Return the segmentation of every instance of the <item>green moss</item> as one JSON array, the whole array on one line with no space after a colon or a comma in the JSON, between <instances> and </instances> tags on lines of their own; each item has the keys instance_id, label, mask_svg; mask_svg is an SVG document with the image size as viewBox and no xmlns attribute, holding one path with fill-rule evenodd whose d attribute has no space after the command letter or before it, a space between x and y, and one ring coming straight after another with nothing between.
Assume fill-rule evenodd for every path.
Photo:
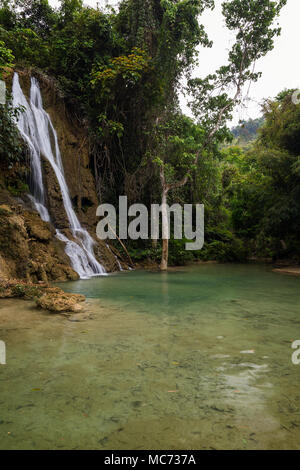
<instances>
[{"instance_id":1,"label":"green moss","mask_svg":"<svg viewBox=\"0 0 300 470\"><path fill-rule=\"evenodd\" d=\"M26 285L22 284L16 284L12 289L12 293L13 293L15 297L30 299L33 299L38 298L42 296L42 290L35 286Z\"/></svg>"},{"instance_id":2,"label":"green moss","mask_svg":"<svg viewBox=\"0 0 300 470\"><path fill-rule=\"evenodd\" d=\"M8 190L12 196L18 196L22 194L27 193L29 192L29 188L27 184L21 181L16 181L15 184L11 185L8 185L7 190L8 188Z\"/></svg>"}]
</instances>

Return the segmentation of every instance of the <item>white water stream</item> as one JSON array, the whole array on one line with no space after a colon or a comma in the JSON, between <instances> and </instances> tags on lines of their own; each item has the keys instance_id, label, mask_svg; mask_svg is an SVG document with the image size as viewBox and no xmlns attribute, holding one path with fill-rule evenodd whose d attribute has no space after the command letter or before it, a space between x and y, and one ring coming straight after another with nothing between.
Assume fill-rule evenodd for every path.
<instances>
[{"instance_id":1,"label":"white water stream","mask_svg":"<svg viewBox=\"0 0 300 470\"><path fill-rule=\"evenodd\" d=\"M13 107L24 106L24 112L20 113L17 124L20 133L29 148L31 160L32 190L31 198L36 209L44 221L50 221L50 217L45 200L45 195L42 172L42 155L48 160L56 176L60 189L66 214L69 222L69 227L73 237L72 241L57 229L56 232L57 238L66 243L65 252L69 257L73 268L79 275L83 279L106 274L104 267L96 260L94 253L94 248L95 242L86 230L82 227L76 214L73 208L67 184L64 175L64 171L58 141L57 134L54 128L50 117L43 107L42 97L38 82L35 78L31 78L31 84L30 97L29 102L26 98L19 83L19 76L15 72L13 82Z\"/></svg>"}]
</instances>

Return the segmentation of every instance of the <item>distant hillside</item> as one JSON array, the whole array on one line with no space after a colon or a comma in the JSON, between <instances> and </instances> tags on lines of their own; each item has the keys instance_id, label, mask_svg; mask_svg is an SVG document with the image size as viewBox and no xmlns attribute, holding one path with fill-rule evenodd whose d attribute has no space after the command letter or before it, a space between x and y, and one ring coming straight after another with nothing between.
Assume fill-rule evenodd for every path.
<instances>
[{"instance_id":1,"label":"distant hillside","mask_svg":"<svg viewBox=\"0 0 300 470\"><path fill-rule=\"evenodd\" d=\"M255 139L257 136L257 132L263 123L264 119L263 117L259 117L261 118L252 119L246 120L248 121L243 121L240 125L232 128L231 131L234 136L238 141L246 143L250 141Z\"/></svg>"}]
</instances>

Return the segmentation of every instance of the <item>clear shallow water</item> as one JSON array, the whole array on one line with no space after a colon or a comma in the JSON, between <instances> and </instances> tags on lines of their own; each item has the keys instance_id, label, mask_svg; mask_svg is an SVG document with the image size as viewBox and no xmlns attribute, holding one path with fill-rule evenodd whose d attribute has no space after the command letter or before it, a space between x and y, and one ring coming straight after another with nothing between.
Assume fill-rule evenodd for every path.
<instances>
[{"instance_id":1,"label":"clear shallow water","mask_svg":"<svg viewBox=\"0 0 300 470\"><path fill-rule=\"evenodd\" d=\"M203 265L173 270L168 273L129 272L96 279L63 284L65 290L83 293L87 296L91 317L87 322L71 323L64 316L50 315L38 310L30 303L5 300L0 303L0 338L7 344L7 366L0 366L0 449L93 449L300 449L300 366L293 365L291 343L300 337L300 278L279 275L264 267L227 265Z\"/></svg>"}]
</instances>

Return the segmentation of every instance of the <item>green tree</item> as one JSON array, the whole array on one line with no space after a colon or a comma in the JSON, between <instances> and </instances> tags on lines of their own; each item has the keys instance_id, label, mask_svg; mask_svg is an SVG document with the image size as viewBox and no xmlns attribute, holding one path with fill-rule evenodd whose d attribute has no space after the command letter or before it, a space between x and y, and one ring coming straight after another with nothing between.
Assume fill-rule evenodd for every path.
<instances>
[{"instance_id":1,"label":"green tree","mask_svg":"<svg viewBox=\"0 0 300 470\"><path fill-rule=\"evenodd\" d=\"M232 227L235 233L247 243L252 243L253 249L258 255L277 256L300 256L299 234L300 204L300 150L299 146L300 128L300 106L292 103L292 96L293 90L285 90L278 95L276 99L266 101L263 106L264 122L258 133L259 137L247 152L238 147L230 147L222 150L223 162L223 174L222 178L225 195L225 204L230 208Z\"/></svg>"},{"instance_id":2,"label":"green tree","mask_svg":"<svg viewBox=\"0 0 300 470\"><path fill-rule=\"evenodd\" d=\"M51 31L55 24L57 20L57 16L54 10L49 4L48 0L16 0L15 4L18 9L18 22L20 27L33 30L37 34L43 39L49 36Z\"/></svg>"},{"instance_id":3,"label":"green tree","mask_svg":"<svg viewBox=\"0 0 300 470\"><path fill-rule=\"evenodd\" d=\"M5 68L14 66L13 65L14 57L11 50L7 48L4 42L2 41L0 41L0 79L2 79L3 71Z\"/></svg>"},{"instance_id":4,"label":"green tree","mask_svg":"<svg viewBox=\"0 0 300 470\"><path fill-rule=\"evenodd\" d=\"M19 113L23 110L19 108L13 108L11 101L8 99L5 105L0 105L0 160L8 166L12 165L22 160L24 156L24 150L23 143L16 126L15 121L19 115Z\"/></svg>"},{"instance_id":5,"label":"green tree","mask_svg":"<svg viewBox=\"0 0 300 470\"><path fill-rule=\"evenodd\" d=\"M249 81L256 81L261 74L252 72L253 65L257 60L267 54L273 47L273 38L280 34L280 29L272 26L274 21L287 0L272 1L264 0L258 2L250 0L231 0L223 3L223 13L227 28L236 32L236 39L228 57L228 64L218 69L215 74L210 75L203 79L196 78L189 81L188 88L192 96L191 107L201 127L203 133L201 145L198 145L181 179L169 185L166 182L163 165L160 166L160 175L162 187L162 204L166 202L167 193L171 189L184 186L190 178L191 170L197 165L200 158L204 158L204 154L211 147L214 142L221 142L228 134L226 123L231 117L232 110L239 102L244 85ZM163 251L161 269L167 269L168 245L167 239L163 239ZM232 96L225 91L230 86L235 87ZM164 163L168 162L169 156L165 156Z\"/></svg>"},{"instance_id":6,"label":"green tree","mask_svg":"<svg viewBox=\"0 0 300 470\"><path fill-rule=\"evenodd\" d=\"M166 270L168 266L169 246L169 226L167 210L167 200L169 192L180 188L185 185L191 174L191 171L196 169L195 155L201 143L203 135L202 129L198 126L189 118L180 114L175 114L165 118L165 122L160 123L158 119L156 126L156 140L155 145L150 155L154 164L158 165L161 188L161 205L163 234L162 241L162 247L161 270Z\"/></svg>"}]
</instances>

